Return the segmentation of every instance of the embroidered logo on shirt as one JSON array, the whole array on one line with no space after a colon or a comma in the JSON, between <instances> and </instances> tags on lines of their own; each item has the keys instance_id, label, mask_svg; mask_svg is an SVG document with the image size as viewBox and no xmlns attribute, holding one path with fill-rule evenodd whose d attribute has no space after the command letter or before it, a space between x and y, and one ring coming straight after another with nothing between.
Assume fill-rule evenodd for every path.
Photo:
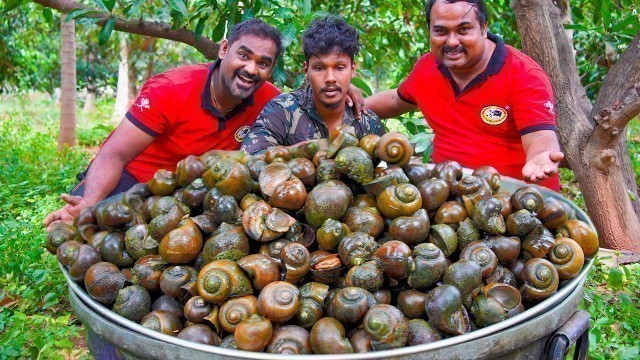
<instances>
[{"instance_id":1,"label":"embroidered logo on shirt","mask_svg":"<svg viewBox=\"0 0 640 360\"><path fill-rule=\"evenodd\" d=\"M250 131L250 127L246 125L241 127L235 132L235 140L240 143L241 143L246 136L249 132Z\"/></svg>"},{"instance_id":2,"label":"embroidered logo on shirt","mask_svg":"<svg viewBox=\"0 0 640 360\"><path fill-rule=\"evenodd\" d=\"M150 108L150 103L148 99L143 97L143 98L140 99L140 104L136 104L140 109L141 113L145 108L148 109Z\"/></svg>"},{"instance_id":3,"label":"embroidered logo on shirt","mask_svg":"<svg viewBox=\"0 0 640 360\"><path fill-rule=\"evenodd\" d=\"M492 125L498 125L503 123L506 119L508 114L505 109L498 106L487 106L482 109L480 116L481 115L482 120L487 124Z\"/></svg>"},{"instance_id":4,"label":"embroidered logo on shirt","mask_svg":"<svg viewBox=\"0 0 640 360\"><path fill-rule=\"evenodd\" d=\"M553 115L555 115L554 104L549 100L548 100L542 105L547 108L549 113Z\"/></svg>"}]
</instances>

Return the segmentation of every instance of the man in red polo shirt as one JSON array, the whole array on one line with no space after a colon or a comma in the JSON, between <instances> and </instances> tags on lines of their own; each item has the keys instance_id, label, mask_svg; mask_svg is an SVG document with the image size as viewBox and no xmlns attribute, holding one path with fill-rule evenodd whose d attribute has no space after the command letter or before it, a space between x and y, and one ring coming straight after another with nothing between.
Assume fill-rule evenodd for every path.
<instances>
[{"instance_id":1,"label":"man in red polo shirt","mask_svg":"<svg viewBox=\"0 0 640 360\"><path fill-rule=\"evenodd\" d=\"M221 42L218 61L210 64L202 64L180 67L155 76L145 83L138 97L116 129L111 133L88 168L85 176L69 195L63 193L62 198L67 204L48 215L43 221L44 226L49 226L58 221L70 222L84 207L94 205L105 198L127 190L136 183L149 181L157 170L162 168L174 171L177 163L188 155L200 155L211 149L238 150L244 136L266 103L281 92L274 85L266 81L270 77L275 66L277 57L282 53L282 41L280 31L257 18L235 25L227 39Z\"/></svg>"},{"instance_id":2,"label":"man in red polo shirt","mask_svg":"<svg viewBox=\"0 0 640 360\"><path fill-rule=\"evenodd\" d=\"M557 171L559 162L564 156L557 141L553 91L546 74L531 58L504 43L499 37L487 32L487 15L484 0L430 0L426 6L426 15L429 26L431 51L421 57L408 77L397 89L384 91L365 99L365 104L383 118L395 117L419 107L434 132L434 150L432 156L434 162L451 159L470 169L486 165L494 166L501 174L541 184L557 191L560 187Z\"/></svg>"}]
</instances>

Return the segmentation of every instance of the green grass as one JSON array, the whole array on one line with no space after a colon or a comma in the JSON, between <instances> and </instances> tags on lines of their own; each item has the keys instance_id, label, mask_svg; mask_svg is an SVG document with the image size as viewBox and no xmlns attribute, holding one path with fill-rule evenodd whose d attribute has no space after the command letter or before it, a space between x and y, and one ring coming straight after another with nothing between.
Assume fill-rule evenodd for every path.
<instances>
[{"instance_id":1,"label":"green grass","mask_svg":"<svg viewBox=\"0 0 640 360\"><path fill-rule=\"evenodd\" d=\"M0 305L0 349L0 358L31 358L54 359L89 357L86 348L75 345L83 343L84 330L70 310L64 278L58 269L56 259L44 250L45 233L40 221L48 212L61 206L59 194L69 189L75 182L75 174L83 169L91 155L88 149L94 149L115 125L109 120L113 102L99 99L95 111L89 114L79 112L78 139L81 146L60 152L56 150L57 128L59 116L58 106L45 95L29 95L24 97L0 97L0 200ZM590 357L597 359L639 358L638 333L640 325L640 264L610 269L598 261L588 279L583 307L590 312L592 320L590 335ZM640 180L640 121L634 120L629 126L628 139L634 168ZM561 174L565 195L584 208L584 202L572 171L563 170Z\"/></svg>"}]
</instances>

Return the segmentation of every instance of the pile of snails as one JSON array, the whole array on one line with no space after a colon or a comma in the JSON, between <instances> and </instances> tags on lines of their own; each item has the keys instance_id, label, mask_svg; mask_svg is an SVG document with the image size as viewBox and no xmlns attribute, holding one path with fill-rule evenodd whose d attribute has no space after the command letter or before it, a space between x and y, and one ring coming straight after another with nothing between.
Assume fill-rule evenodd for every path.
<instances>
[{"instance_id":1,"label":"pile of snails","mask_svg":"<svg viewBox=\"0 0 640 360\"><path fill-rule=\"evenodd\" d=\"M293 148L275 147L256 157L214 150L199 157L189 156L178 163L176 171L159 170L150 182L136 185L120 197L109 199L82 211L72 225L60 224L47 235L46 246L68 270L70 278L82 284L90 296L119 315L166 334L201 343L250 351L296 354L318 354L364 352L421 344L474 331L514 316L555 293L562 284L578 274L588 258L598 252L598 236L586 223L571 218L568 205L551 197L545 199L535 187L523 186L512 194L500 192L500 175L488 165L463 178L462 166L450 160L429 167L415 159L410 141L402 134L369 135L358 140L352 127L344 126L333 132L328 140L304 143Z\"/></svg>"}]
</instances>

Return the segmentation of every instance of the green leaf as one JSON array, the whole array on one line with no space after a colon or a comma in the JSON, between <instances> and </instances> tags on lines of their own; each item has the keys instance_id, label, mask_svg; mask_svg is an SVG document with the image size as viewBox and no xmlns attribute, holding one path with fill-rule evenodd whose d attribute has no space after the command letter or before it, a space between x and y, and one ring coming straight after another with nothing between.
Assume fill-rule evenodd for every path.
<instances>
[{"instance_id":1,"label":"green leaf","mask_svg":"<svg viewBox=\"0 0 640 360\"><path fill-rule=\"evenodd\" d=\"M609 1L607 0L603 0L605 1L601 1L601 12L603 24L603 29L605 33L608 31L609 25L611 21L611 13L609 7Z\"/></svg>"},{"instance_id":2,"label":"green leaf","mask_svg":"<svg viewBox=\"0 0 640 360\"><path fill-rule=\"evenodd\" d=\"M131 6L127 12L124 13L129 17L134 17L138 15L139 10L140 6L147 0L135 0L131 5Z\"/></svg>"},{"instance_id":3,"label":"green leaf","mask_svg":"<svg viewBox=\"0 0 640 360\"><path fill-rule=\"evenodd\" d=\"M610 268L609 273L608 279L607 283L612 289L617 290L621 289L623 285L623 273L620 269L616 268Z\"/></svg>"},{"instance_id":4,"label":"green leaf","mask_svg":"<svg viewBox=\"0 0 640 360\"><path fill-rule=\"evenodd\" d=\"M53 25L54 24L53 19L53 15L51 9L47 8L44 8L43 11L43 15L46 21L51 25Z\"/></svg>"},{"instance_id":5,"label":"green leaf","mask_svg":"<svg viewBox=\"0 0 640 360\"><path fill-rule=\"evenodd\" d=\"M183 0L169 0L169 1L171 8L179 12L184 18L188 18L189 16L186 6Z\"/></svg>"},{"instance_id":6,"label":"green leaf","mask_svg":"<svg viewBox=\"0 0 640 360\"><path fill-rule=\"evenodd\" d=\"M103 14L100 12L95 10L87 9L75 9L68 13L66 17L65 22L67 22L80 18L82 18L88 15L101 14Z\"/></svg>"},{"instance_id":7,"label":"green leaf","mask_svg":"<svg viewBox=\"0 0 640 360\"><path fill-rule=\"evenodd\" d=\"M310 14L312 10L312 7L311 0L302 0L304 1L303 4L302 12L305 16Z\"/></svg>"},{"instance_id":8,"label":"green leaf","mask_svg":"<svg viewBox=\"0 0 640 360\"><path fill-rule=\"evenodd\" d=\"M104 4L109 12L111 12L113 9L115 5L116 0L104 0Z\"/></svg>"},{"instance_id":9,"label":"green leaf","mask_svg":"<svg viewBox=\"0 0 640 360\"><path fill-rule=\"evenodd\" d=\"M298 32L296 27L294 23L290 22L282 32L283 38L283 47L286 49L293 41L296 37Z\"/></svg>"},{"instance_id":10,"label":"green leaf","mask_svg":"<svg viewBox=\"0 0 640 360\"><path fill-rule=\"evenodd\" d=\"M6 12L7 12L16 8L22 4L23 0L8 0L5 4L3 11Z\"/></svg>"},{"instance_id":11,"label":"green leaf","mask_svg":"<svg viewBox=\"0 0 640 360\"><path fill-rule=\"evenodd\" d=\"M62 338L64 339L57 340L54 344L59 347L63 349L70 349L74 348L74 344L72 341Z\"/></svg>"},{"instance_id":12,"label":"green leaf","mask_svg":"<svg viewBox=\"0 0 640 360\"><path fill-rule=\"evenodd\" d=\"M218 42L223 38L226 24L226 21L223 19L221 19L212 31L211 40L215 42Z\"/></svg>"},{"instance_id":13,"label":"green leaf","mask_svg":"<svg viewBox=\"0 0 640 360\"><path fill-rule=\"evenodd\" d=\"M205 24L208 18L208 16L203 16L205 17L201 17L198 21L195 30L195 41L197 42L200 38L204 29Z\"/></svg>"},{"instance_id":14,"label":"green leaf","mask_svg":"<svg viewBox=\"0 0 640 360\"><path fill-rule=\"evenodd\" d=\"M242 21L243 21L255 18L254 17L254 14L253 9L251 9L249 8L244 11L242 15Z\"/></svg>"},{"instance_id":15,"label":"green leaf","mask_svg":"<svg viewBox=\"0 0 640 360\"><path fill-rule=\"evenodd\" d=\"M615 323L615 320L606 317L602 318L596 319L595 326L601 326L601 327L605 326L609 326Z\"/></svg>"},{"instance_id":16,"label":"green leaf","mask_svg":"<svg viewBox=\"0 0 640 360\"><path fill-rule=\"evenodd\" d=\"M359 78L355 77L351 79L351 83L360 89L365 93L365 95L369 96L373 93L371 89L365 81Z\"/></svg>"},{"instance_id":17,"label":"green leaf","mask_svg":"<svg viewBox=\"0 0 640 360\"><path fill-rule=\"evenodd\" d=\"M110 17L107 21L104 26L100 32L98 37L99 39L99 44L102 45L106 44L109 39L114 28L116 19L112 17Z\"/></svg>"},{"instance_id":18,"label":"green leaf","mask_svg":"<svg viewBox=\"0 0 640 360\"><path fill-rule=\"evenodd\" d=\"M275 80L276 85L283 86L286 82L286 74L284 70L283 61L278 61L274 70L273 76L274 82Z\"/></svg>"},{"instance_id":19,"label":"green leaf","mask_svg":"<svg viewBox=\"0 0 640 360\"><path fill-rule=\"evenodd\" d=\"M110 11L105 3L101 0L94 0L94 4L95 2L98 6L100 8L104 11L109 12L111 12Z\"/></svg>"},{"instance_id":20,"label":"green leaf","mask_svg":"<svg viewBox=\"0 0 640 360\"><path fill-rule=\"evenodd\" d=\"M627 189L627 192L629 197L632 202L635 202L637 200L636 196L631 190Z\"/></svg>"},{"instance_id":21,"label":"green leaf","mask_svg":"<svg viewBox=\"0 0 640 360\"><path fill-rule=\"evenodd\" d=\"M424 162L422 163L427 163L431 161L431 159L430 158L433 151L433 143L430 143L426 150L424 152L422 161Z\"/></svg>"}]
</instances>

